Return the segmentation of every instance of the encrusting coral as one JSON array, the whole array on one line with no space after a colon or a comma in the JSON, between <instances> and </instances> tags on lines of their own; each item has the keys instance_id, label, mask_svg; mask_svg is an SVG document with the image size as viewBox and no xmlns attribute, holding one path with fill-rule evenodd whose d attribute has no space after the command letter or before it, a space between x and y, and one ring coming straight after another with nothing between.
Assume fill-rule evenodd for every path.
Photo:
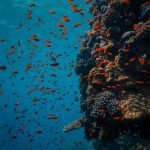
<instances>
[{"instance_id":1,"label":"encrusting coral","mask_svg":"<svg viewBox=\"0 0 150 150\"><path fill-rule=\"evenodd\" d=\"M150 139L150 66L150 2L146 0L92 0L89 10L93 15L93 20L89 20L90 28L91 28L89 32L85 32L84 39L81 46L81 49L77 57L76 72L80 77L81 105L81 109L85 114L80 125L85 128L85 135L87 139L101 139L108 141L113 139L118 136L121 132L130 130L133 133L137 133L143 137Z\"/></svg>"}]
</instances>

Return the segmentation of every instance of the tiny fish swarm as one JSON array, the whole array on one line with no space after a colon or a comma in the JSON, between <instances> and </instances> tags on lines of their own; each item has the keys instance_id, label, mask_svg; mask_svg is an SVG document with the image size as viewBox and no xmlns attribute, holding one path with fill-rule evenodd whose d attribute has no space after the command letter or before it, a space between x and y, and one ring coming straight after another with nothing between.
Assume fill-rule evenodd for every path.
<instances>
[{"instance_id":1,"label":"tiny fish swarm","mask_svg":"<svg viewBox=\"0 0 150 150\"><path fill-rule=\"evenodd\" d=\"M80 76L79 82L81 97L81 109L85 114L83 125L85 129L85 134L87 139L101 139L108 141L113 139L119 135L124 130L130 130L141 135L145 138L150 138L150 85L150 19L150 1L144 0L92 0L89 10L93 15L93 20L88 20L90 27L90 31L84 33L84 39L77 57L77 61L75 69L76 74Z\"/></svg>"}]
</instances>

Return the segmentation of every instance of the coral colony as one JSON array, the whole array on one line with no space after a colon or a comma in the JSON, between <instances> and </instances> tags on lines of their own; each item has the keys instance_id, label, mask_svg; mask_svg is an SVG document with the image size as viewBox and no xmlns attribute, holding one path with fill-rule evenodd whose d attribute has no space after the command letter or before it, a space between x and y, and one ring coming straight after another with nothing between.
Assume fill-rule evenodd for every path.
<instances>
[{"instance_id":1,"label":"coral colony","mask_svg":"<svg viewBox=\"0 0 150 150\"><path fill-rule=\"evenodd\" d=\"M71 123L64 128L66 132L80 127L84 127L85 135L88 140L94 139L106 141L111 141L115 138L117 138L120 133L126 131L130 131L130 135L137 134L143 138L150 139L150 48L150 1L144 0L93 0L89 9L89 12L93 14L93 20L88 20L90 27L90 31L84 33L84 39L77 57L75 72L80 76L79 82L81 97L81 109L84 113L83 117Z\"/></svg>"}]
</instances>

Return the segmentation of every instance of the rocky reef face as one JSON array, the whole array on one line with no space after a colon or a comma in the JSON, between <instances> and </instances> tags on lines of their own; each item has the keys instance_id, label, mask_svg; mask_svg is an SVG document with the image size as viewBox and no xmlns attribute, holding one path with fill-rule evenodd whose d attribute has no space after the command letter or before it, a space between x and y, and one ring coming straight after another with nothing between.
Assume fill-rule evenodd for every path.
<instances>
[{"instance_id":1,"label":"rocky reef face","mask_svg":"<svg viewBox=\"0 0 150 150\"><path fill-rule=\"evenodd\" d=\"M76 72L80 77L79 82L80 82L81 102L81 109L85 115L80 121L85 130L85 135L88 140L94 139L99 140L109 141L117 138L119 134L125 131L130 131L130 134L137 134L143 138L150 139L150 1L144 0L92 0L89 10L93 15L93 20L89 20L90 31L84 33L84 39L81 46L80 51L77 57Z\"/></svg>"}]
</instances>

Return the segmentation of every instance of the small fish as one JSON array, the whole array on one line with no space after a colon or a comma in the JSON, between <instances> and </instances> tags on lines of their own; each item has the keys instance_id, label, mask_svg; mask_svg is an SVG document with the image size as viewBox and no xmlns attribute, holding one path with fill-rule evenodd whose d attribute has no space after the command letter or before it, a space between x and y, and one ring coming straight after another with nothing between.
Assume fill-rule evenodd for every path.
<instances>
[{"instance_id":1,"label":"small fish","mask_svg":"<svg viewBox=\"0 0 150 150\"><path fill-rule=\"evenodd\" d=\"M74 1L72 0L67 0L67 2L71 3L72 2Z\"/></svg>"},{"instance_id":2,"label":"small fish","mask_svg":"<svg viewBox=\"0 0 150 150\"><path fill-rule=\"evenodd\" d=\"M135 83L141 85L145 84L144 83L143 81L137 80L136 79Z\"/></svg>"},{"instance_id":3,"label":"small fish","mask_svg":"<svg viewBox=\"0 0 150 150\"><path fill-rule=\"evenodd\" d=\"M103 84L103 82L96 80L92 83L99 85Z\"/></svg>"},{"instance_id":4,"label":"small fish","mask_svg":"<svg viewBox=\"0 0 150 150\"><path fill-rule=\"evenodd\" d=\"M45 47L50 47L52 45L50 44L45 44Z\"/></svg>"},{"instance_id":5,"label":"small fish","mask_svg":"<svg viewBox=\"0 0 150 150\"><path fill-rule=\"evenodd\" d=\"M97 7L94 7L93 12L93 14L96 14L97 12Z\"/></svg>"},{"instance_id":6,"label":"small fish","mask_svg":"<svg viewBox=\"0 0 150 150\"><path fill-rule=\"evenodd\" d=\"M1 70L5 71L7 68L7 67L3 65L4 66L0 66L0 70Z\"/></svg>"},{"instance_id":7,"label":"small fish","mask_svg":"<svg viewBox=\"0 0 150 150\"><path fill-rule=\"evenodd\" d=\"M56 25L61 28L64 28L64 26L65 25L61 24Z\"/></svg>"},{"instance_id":8,"label":"small fish","mask_svg":"<svg viewBox=\"0 0 150 150\"><path fill-rule=\"evenodd\" d=\"M131 51L128 49L123 50L124 53L129 53Z\"/></svg>"},{"instance_id":9,"label":"small fish","mask_svg":"<svg viewBox=\"0 0 150 150\"><path fill-rule=\"evenodd\" d=\"M27 63L29 64L26 64L26 73L31 67L31 63Z\"/></svg>"},{"instance_id":10,"label":"small fish","mask_svg":"<svg viewBox=\"0 0 150 150\"><path fill-rule=\"evenodd\" d=\"M141 70L141 72L146 74L150 74L150 72L146 70Z\"/></svg>"},{"instance_id":11,"label":"small fish","mask_svg":"<svg viewBox=\"0 0 150 150\"><path fill-rule=\"evenodd\" d=\"M111 62L107 65L108 67L116 65L116 62Z\"/></svg>"},{"instance_id":12,"label":"small fish","mask_svg":"<svg viewBox=\"0 0 150 150\"><path fill-rule=\"evenodd\" d=\"M101 109L100 107L99 112L106 112L106 110L102 108Z\"/></svg>"},{"instance_id":13,"label":"small fish","mask_svg":"<svg viewBox=\"0 0 150 150\"><path fill-rule=\"evenodd\" d=\"M73 12L82 12L84 10L81 8L82 9L72 8Z\"/></svg>"},{"instance_id":14,"label":"small fish","mask_svg":"<svg viewBox=\"0 0 150 150\"><path fill-rule=\"evenodd\" d=\"M59 63L55 62L49 65L55 67L59 65Z\"/></svg>"},{"instance_id":15,"label":"small fish","mask_svg":"<svg viewBox=\"0 0 150 150\"><path fill-rule=\"evenodd\" d=\"M134 24L133 27L135 30L138 29L139 29L143 26L139 24Z\"/></svg>"},{"instance_id":16,"label":"small fish","mask_svg":"<svg viewBox=\"0 0 150 150\"><path fill-rule=\"evenodd\" d=\"M50 10L49 13L50 14L55 14L55 11L54 10Z\"/></svg>"},{"instance_id":17,"label":"small fish","mask_svg":"<svg viewBox=\"0 0 150 150\"><path fill-rule=\"evenodd\" d=\"M127 6L131 5L130 4L130 0L122 0L122 3Z\"/></svg>"},{"instance_id":18,"label":"small fish","mask_svg":"<svg viewBox=\"0 0 150 150\"><path fill-rule=\"evenodd\" d=\"M121 121L122 119L122 117L118 116L114 117L113 119L117 121Z\"/></svg>"},{"instance_id":19,"label":"small fish","mask_svg":"<svg viewBox=\"0 0 150 150\"><path fill-rule=\"evenodd\" d=\"M37 5L33 2L32 1L29 5L29 7L33 7Z\"/></svg>"},{"instance_id":20,"label":"small fish","mask_svg":"<svg viewBox=\"0 0 150 150\"><path fill-rule=\"evenodd\" d=\"M150 2L146 1L148 2L144 2L142 5L142 6L146 6L150 5Z\"/></svg>"},{"instance_id":21,"label":"small fish","mask_svg":"<svg viewBox=\"0 0 150 150\"><path fill-rule=\"evenodd\" d=\"M11 55L15 53L15 51L13 50L11 51L10 51L6 54Z\"/></svg>"},{"instance_id":22,"label":"small fish","mask_svg":"<svg viewBox=\"0 0 150 150\"><path fill-rule=\"evenodd\" d=\"M58 75L54 74L50 74L50 76L56 77Z\"/></svg>"},{"instance_id":23,"label":"small fish","mask_svg":"<svg viewBox=\"0 0 150 150\"><path fill-rule=\"evenodd\" d=\"M143 58L139 58L138 60L141 65L144 65L145 61L145 59Z\"/></svg>"},{"instance_id":24,"label":"small fish","mask_svg":"<svg viewBox=\"0 0 150 150\"><path fill-rule=\"evenodd\" d=\"M59 118L55 115L52 115L51 118L52 119L56 119Z\"/></svg>"},{"instance_id":25,"label":"small fish","mask_svg":"<svg viewBox=\"0 0 150 150\"><path fill-rule=\"evenodd\" d=\"M65 22L70 22L70 19L66 16L64 16L60 19Z\"/></svg>"},{"instance_id":26,"label":"small fish","mask_svg":"<svg viewBox=\"0 0 150 150\"><path fill-rule=\"evenodd\" d=\"M36 41L40 41L41 40L37 37L32 37L32 40Z\"/></svg>"},{"instance_id":27,"label":"small fish","mask_svg":"<svg viewBox=\"0 0 150 150\"><path fill-rule=\"evenodd\" d=\"M136 59L137 58L132 58L128 61L130 62L134 62Z\"/></svg>"},{"instance_id":28,"label":"small fish","mask_svg":"<svg viewBox=\"0 0 150 150\"><path fill-rule=\"evenodd\" d=\"M93 0L85 0L84 4L87 4L91 2Z\"/></svg>"},{"instance_id":29,"label":"small fish","mask_svg":"<svg viewBox=\"0 0 150 150\"><path fill-rule=\"evenodd\" d=\"M74 28L75 28L82 25L79 21L78 23L74 24L73 27Z\"/></svg>"},{"instance_id":30,"label":"small fish","mask_svg":"<svg viewBox=\"0 0 150 150\"><path fill-rule=\"evenodd\" d=\"M16 139L18 137L16 136L11 136L12 139Z\"/></svg>"},{"instance_id":31,"label":"small fish","mask_svg":"<svg viewBox=\"0 0 150 150\"><path fill-rule=\"evenodd\" d=\"M69 78L72 74L73 73L68 73L67 75Z\"/></svg>"},{"instance_id":32,"label":"small fish","mask_svg":"<svg viewBox=\"0 0 150 150\"><path fill-rule=\"evenodd\" d=\"M0 39L0 42L4 42L6 40L4 39Z\"/></svg>"},{"instance_id":33,"label":"small fish","mask_svg":"<svg viewBox=\"0 0 150 150\"><path fill-rule=\"evenodd\" d=\"M18 70L14 70L13 73L14 74L18 74Z\"/></svg>"},{"instance_id":34,"label":"small fish","mask_svg":"<svg viewBox=\"0 0 150 150\"><path fill-rule=\"evenodd\" d=\"M36 132L37 134L41 134L43 132L41 130L37 130Z\"/></svg>"},{"instance_id":35,"label":"small fish","mask_svg":"<svg viewBox=\"0 0 150 150\"><path fill-rule=\"evenodd\" d=\"M32 102L35 102L39 100L36 96L35 98L33 98Z\"/></svg>"},{"instance_id":36,"label":"small fish","mask_svg":"<svg viewBox=\"0 0 150 150\"><path fill-rule=\"evenodd\" d=\"M106 54L111 57L113 56L113 54L109 52L109 53Z\"/></svg>"},{"instance_id":37,"label":"small fish","mask_svg":"<svg viewBox=\"0 0 150 150\"><path fill-rule=\"evenodd\" d=\"M100 52L104 51L106 49L102 48L97 48L97 51Z\"/></svg>"},{"instance_id":38,"label":"small fish","mask_svg":"<svg viewBox=\"0 0 150 150\"><path fill-rule=\"evenodd\" d=\"M69 111L71 109L69 108L65 108L65 110Z\"/></svg>"}]
</instances>

